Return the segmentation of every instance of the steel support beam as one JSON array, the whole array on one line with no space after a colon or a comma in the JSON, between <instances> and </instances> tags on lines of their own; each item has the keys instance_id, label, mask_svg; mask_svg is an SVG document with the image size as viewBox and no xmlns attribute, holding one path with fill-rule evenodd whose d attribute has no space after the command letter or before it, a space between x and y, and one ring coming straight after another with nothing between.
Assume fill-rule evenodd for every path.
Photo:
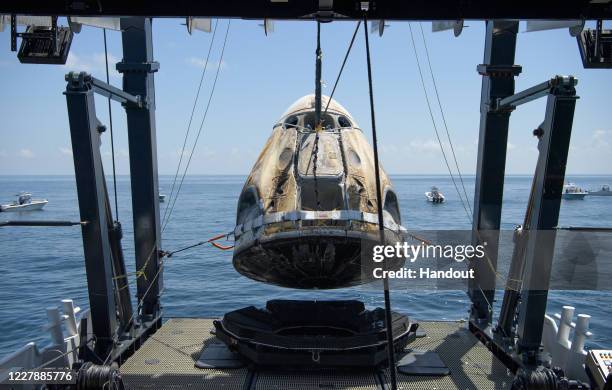
<instances>
[{"instance_id":1,"label":"steel support beam","mask_svg":"<svg viewBox=\"0 0 612 390\"><path fill-rule=\"evenodd\" d=\"M472 301L471 319L478 322L480 327L487 327L491 322L496 276L498 245L502 205L508 131L510 111L494 111L494 103L499 99L506 98L514 93L514 77L520 73L521 67L514 65L518 21L500 21L487 21L484 59L484 63L478 66L478 72L483 76L480 109L481 113L473 215L473 231L472 242L477 245L486 243L487 258L474 261L469 265L474 270L475 278L469 280L468 293Z\"/></svg>"},{"instance_id":2,"label":"steel support beam","mask_svg":"<svg viewBox=\"0 0 612 390\"><path fill-rule=\"evenodd\" d=\"M87 221L82 227L82 234L93 332L96 336L95 353L104 357L112 347L117 328L116 317L116 307L113 286L113 272L111 248L109 242L108 222L106 213L108 201L106 197L104 177L100 152L100 142L99 123L96 117L93 88L89 79L83 74L71 74L65 93L67 104L81 222Z\"/></svg>"},{"instance_id":3,"label":"steel support beam","mask_svg":"<svg viewBox=\"0 0 612 390\"><path fill-rule=\"evenodd\" d=\"M533 133L539 140L538 146L539 154L523 227L515 233L515 245L498 326L495 331L484 322L471 319L469 325L470 330L510 369L515 372L520 369L535 370L550 363L548 356L539 353L554 249L555 234L557 226L575 104L575 86L578 82L574 78L559 76L506 99L506 104L498 104L497 110L503 112L520 104L533 100L533 96L540 95L544 85L548 92L548 97L545 120ZM518 342L515 342L515 319L519 302Z\"/></svg>"},{"instance_id":4,"label":"steel support beam","mask_svg":"<svg viewBox=\"0 0 612 390\"><path fill-rule=\"evenodd\" d=\"M113 0L17 0L3 0L0 4L0 14L60 15L88 15L162 17L230 17L250 19L314 19L321 9L319 1L307 0L278 1L262 0L188 1L151 0L144 2ZM397 20L520 19L612 19L612 10L608 3L585 0L577 0L561 2L554 0L543 0L527 2L506 2L486 0L457 1L453 0L423 1L376 0L370 2L371 6L367 16L371 20ZM339 18L358 20L363 17L359 0L334 0L330 11Z\"/></svg>"},{"instance_id":5,"label":"steel support beam","mask_svg":"<svg viewBox=\"0 0 612 390\"><path fill-rule=\"evenodd\" d=\"M92 77L92 84L95 92L101 95L118 102L122 104L127 104L129 103L137 106L138 107L142 107L143 103L140 98L140 96L134 96L125 92L122 90L111 85L107 83Z\"/></svg>"},{"instance_id":6,"label":"steel support beam","mask_svg":"<svg viewBox=\"0 0 612 390\"><path fill-rule=\"evenodd\" d=\"M515 332L515 317L518 303L520 299L525 263L525 254L527 242L530 237L531 223L538 222L533 218L534 204L537 196L541 195L541 190L536 186L540 184L538 180L538 172L545 168L538 163L535 171L524 221L521 227L516 230L514 238L515 244L508 274L502 305L500 311L497 331L501 332L502 337L506 337L509 341L514 340ZM506 110L531 101L541 96L562 93L576 84L577 80L571 77L557 76L554 78L499 101L497 105L499 110ZM539 128L533 131L540 139L543 135L543 130Z\"/></svg>"},{"instance_id":7,"label":"steel support beam","mask_svg":"<svg viewBox=\"0 0 612 390\"><path fill-rule=\"evenodd\" d=\"M568 78L567 82L555 87L548 97L545 121L536 132L540 139L538 147L539 153L536 174L534 180L534 192L528 240L525 251L525 267L518 322L519 351L528 359L535 358L540 347L548 293L548 285L550 278L554 252L555 232L557 227L571 133L576 99L574 78Z\"/></svg>"},{"instance_id":8,"label":"steel support beam","mask_svg":"<svg viewBox=\"0 0 612 390\"><path fill-rule=\"evenodd\" d=\"M163 284L159 253L161 246L161 239L159 209L157 154L155 118L154 72L158 70L159 64L153 60L152 27L150 18L140 17L121 18L123 53L123 60L117 64L117 70L123 74L123 90L128 94L140 96L141 107L130 104L125 106L127 116L131 186L136 264L136 269L144 272L144 277L137 278L137 299L143 303L142 314L151 318L158 316L160 310L159 295Z\"/></svg>"}]
</instances>

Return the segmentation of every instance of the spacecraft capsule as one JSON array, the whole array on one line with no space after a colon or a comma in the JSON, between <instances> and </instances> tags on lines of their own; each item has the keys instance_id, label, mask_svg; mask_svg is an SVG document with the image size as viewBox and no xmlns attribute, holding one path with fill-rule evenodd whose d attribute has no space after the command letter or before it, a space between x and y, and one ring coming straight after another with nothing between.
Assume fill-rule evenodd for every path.
<instances>
[{"instance_id":1,"label":"spacecraft capsule","mask_svg":"<svg viewBox=\"0 0 612 390\"><path fill-rule=\"evenodd\" d=\"M315 121L315 97L311 94L298 99L281 117L259 156L240 194L237 210L233 264L237 271L254 280L286 287L308 289L326 289L348 287L368 282L372 279L362 266L362 250L364 244L380 240L373 151L362 131L347 110L332 99L326 112L322 113L319 127ZM397 197L387 176L381 167L380 174L385 232L384 240L393 244L401 239L403 231ZM322 108L327 106L329 97L322 96Z\"/></svg>"}]
</instances>

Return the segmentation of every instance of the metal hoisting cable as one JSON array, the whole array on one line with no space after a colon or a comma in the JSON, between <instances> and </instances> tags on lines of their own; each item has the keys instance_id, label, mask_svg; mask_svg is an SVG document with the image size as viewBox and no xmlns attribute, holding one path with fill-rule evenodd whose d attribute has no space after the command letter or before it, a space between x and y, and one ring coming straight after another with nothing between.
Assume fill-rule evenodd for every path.
<instances>
[{"instance_id":1,"label":"metal hoisting cable","mask_svg":"<svg viewBox=\"0 0 612 390\"><path fill-rule=\"evenodd\" d=\"M382 203L382 195L380 177L380 173L375 120L375 116L372 79L371 64L367 22L367 15L364 13L363 21L364 25L368 79L370 107L371 117L375 174L376 192L379 232L381 245L384 240L384 223ZM391 307L388 279L385 277L383 278L386 330L388 359L392 390L397 390L397 377L394 352Z\"/></svg>"},{"instance_id":2,"label":"metal hoisting cable","mask_svg":"<svg viewBox=\"0 0 612 390\"><path fill-rule=\"evenodd\" d=\"M320 23L321 22L317 21L317 46L316 50L315 91L315 127L318 128L321 124L321 108L322 104L321 97L322 92L321 90L322 84L321 80L322 74L322 53L320 43L320 38L321 32L320 27Z\"/></svg>"},{"instance_id":3,"label":"metal hoisting cable","mask_svg":"<svg viewBox=\"0 0 612 390\"><path fill-rule=\"evenodd\" d=\"M219 61L211 90L202 120L198 129L194 144L181 177L174 199L168 205L166 209L167 213L165 220L162 224L162 230L164 230L170 220L177 199L203 128L204 123L210 107L219 75L228 38L231 23L231 19L228 23L222 47ZM155 282L164 268L165 262L162 260L156 273L153 277L147 289L139 300L137 307L128 322L131 323L139 312L146 298ZM157 247L155 242L153 247L142 267L134 273L137 279L142 277L146 278L145 270ZM225 246L215 242L223 237L227 237L229 235L217 236L202 243L193 246L201 245L208 243L221 250L227 250L233 248L230 246ZM183 157L186 142L195 108L200 91L205 72L205 69L202 74L196 98L190 119L181 155ZM173 254L194 247L190 246L173 252L161 253L162 257L166 256L169 257ZM104 360L104 365L111 362L112 349ZM214 41L214 31L213 36L206 61L208 65L211 49ZM115 279L123 278L127 278L129 274L115 276ZM174 186L178 177L179 163L173 184ZM215 26L215 31L218 24L218 20Z\"/></svg>"},{"instance_id":4,"label":"metal hoisting cable","mask_svg":"<svg viewBox=\"0 0 612 390\"><path fill-rule=\"evenodd\" d=\"M464 182L450 135L448 128L447 123L444 112L439 95L439 94L430 59L429 52L426 41L425 36L422 25L422 23L419 23L420 30L425 52L428 65L434 89L436 98L449 144L460 181L468 208L471 214L473 214L472 209Z\"/></svg>"},{"instance_id":5,"label":"metal hoisting cable","mask_svg":"<svg viewBox=\"0 0 612 390\"><path fill-rule=\"evenodd\" d=\"M347 61L352 48L361 23L360 19L357 24L349 45L337 77L325 107L324 114L326 114L338 85L341 76Z\"/></svg>"},{"instance_id":6,"label":"metal hoisting cable","mask_svg":"<svg viewBox=\"0 0 612 390\"><path fill-rule=\"evenodd\" d=\"M162 232L165 230L169 222L184 181L187 173L200 137L213 98L222 64L231 24L231 20L228 20L227 26L222 46L219 60L215 75L204 113L197 132L192 149L190 153L184 169L174 198L168 212L166 220L162 225Z\"/></svg>"},{"instance_id":7,"label":"metal hoisting cable","mask_svg":"<svg viewBox=\"0 0 612 390\"><path fill-rule=\"evenodd\" d=\"M213 29L211 40L206 58L195 97L190 116L182 147L178 165L172 182L170 194L168 198L168 202L166 205L162 219L162 227L166 219L169 208L173 198L175 187L185 152L185 149L190 132L193 119L199 98L201 90L208 66L210 57L215 39L217 29L219 22L218 18Z\"/></svg>"},{"instance_id":8,"label":"metal hoisting cable","mask_svg":"<svg viewBox=\"0 0 612 390\"><path fill-rule=\"evenodd\" d=\"M443 156L444 161L455 189L459 197L465 212L467 220L471 222L473 213L462 176L459 167L453 145L451 140L446 121L440 100L430 60L424 33L420 24L422 38L430 73L432 80L436 97L447 136L459 177L461 186L463 190L463 196L455 179L439 134L425 83L412 28L411 22L409 28L412 45L415 58L425 99L435 134ZM509 278L505 280L497 270L487 252L485 252L485 258L489 267L496 277L508 287L510 282L515 283L521 280ZM486 301L489 309L492 311L492 305L486 297L479 283L478 288ZM478 230L472 230L481 242L483 241Z\"/></svg>"},{"instance_id":9,"label":"metal hoisting cable","mask_svg":"<svg viewBox=\"0 0 612 390\"><path fill-rule=\"evenodd\" d=\"M173 256L174 254L200 246L206 244L210 244L214 247L221 250L229 250L235 247L232 245L223 245L216 242L222 239L226 240L233 235L233 231L228 233L220 234L213 237L207 240L203 241L172 251L164 252L163 256L168 258Z\"/></svg>"},{"instance_id":10,"label":"metal hoisting cable","mask_svg":"<svg viewBox=\"0 0 612 390\"><path fill-rule=\"evenodd\" d=\"M415 59L417 66L424 95L435 134L443 156L444 161L450 176L451 180L460 199L468 220L472 220L472 217L457 183L455 179L440 137L429 98L420 63L412 29L411 23L409 23L409 28L413 50L415 55Z\"/></svg>"},{"instance_id":11,"label":"metal hoisting cable","mask_svg":"<svg viewBox=\"0 0 612 390\"><path fill-rule=\"evenodd\" d=\"M314 193L316 205L316 209L320 211L320 205L317 176L317 169L320 133L322 130L321 111L322 101L321 81L322 73L322 53L320 43L320 37L321 33L319 20L317 22L317 39L315 75L315 135L314 144L311 153L311 158L313 166Z\"/></svg>"},{"instance_id":12,"label":"metal hoisting cable","mask_svg":"<svg viewBox=\"0 0 612 390\"><path fill-rule=\"evenodd\" d=\"M108 102L109 126L110 130L111 148L112 163L113 179L114 199L115 207L115 217L117 221L119 221L118 206L117 188L116 175L116 168L114 147L113 126L112 113L111 102L111 98L109 95ZM109 76L108 55L107 44L106 29L103 29L104 46L105 56L106 82L110 85Z\"/></svg>"}]
</instances>

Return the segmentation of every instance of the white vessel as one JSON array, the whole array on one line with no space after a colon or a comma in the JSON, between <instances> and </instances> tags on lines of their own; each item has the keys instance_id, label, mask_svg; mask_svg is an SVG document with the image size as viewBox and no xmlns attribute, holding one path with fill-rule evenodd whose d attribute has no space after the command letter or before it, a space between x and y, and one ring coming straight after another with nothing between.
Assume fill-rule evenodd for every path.
<instances>
[{"instance_id":1,"label":"white vessel","mask_svg":"<svg viewBox=\"0 0 612 390\"><path fill-rule=\"evenodd\" d=\"M562 197L563 199L574 200L582 200L588 193L577 186L573 183L569 182L568 183L564 185L563 190Z\"/></svg>"},{"instance_id":2,"label":"white vessel","mask_svg":"<svg viewBox=\"0 0 612 390\"><path fill-rule=\"evenodd\" d=\"M23 212L24 211L33 211L40 210L49 202L45 199L31 199L31 193L23 192L18 195L17 194L18 200L13 202L9 204L0 205L0 211L6 212L13 211Z\"/></svg>"},{"instance_id":3,"label":"white vessel","mask_svg":"<svg viewBox=\"0 0 612 390\"><path fill-rule=\"evenodd\" d=\"M603 185L600 190L596 191L589 191L588 194L590 196L612 196L612 192L609 185Z\"/></svg>"},{"instance_id":4,"label":"white vessel","mask_svg":"<svg viewBox=\"0 0 612 390\"><path fill-rule=\"evenodd\" d=\"M440 192L436 186L432 186L431 190L427 192L425 192L425 195L427 199L427 201L434 203L442 203L446 200L445 199L444 195Z\"/></svg>"}]
</instances>

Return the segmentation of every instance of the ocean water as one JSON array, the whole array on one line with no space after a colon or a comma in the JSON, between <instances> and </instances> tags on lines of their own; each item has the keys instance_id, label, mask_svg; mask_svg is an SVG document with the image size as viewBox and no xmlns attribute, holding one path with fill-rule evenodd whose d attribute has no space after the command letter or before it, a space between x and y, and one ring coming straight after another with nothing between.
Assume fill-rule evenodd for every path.
<instances>
[{"instance_id":1,"label":"ocean water","mask_svg":"<svg viewBox=\"0 0 612 390\"><path fill-rule=\"evenodd\" d=\"M43 329L46 319L45 308L60 305L61 299L72 298L84 310L88 305L80 227L0 227L0 357L32 341L47 344L49 337ZM179 316L192 317L219 316L228 311L248 305L263 305L268 299L359 299L372 307L383 305L382 292L359 288L319 291L302 291L271 286L256 282L239 275L232 267L230 251L221 251L209 246L202 246L173 256L167 261L163 275L164 283L162 301L165 317ZM179 198L163 235L163 250L173 250L233 230L237 199L245 178L241 176L190 176L185 179ZM456 229L470 229L471 225L449 178L444 176L393 176L393 181L400 203L403 224L411 230ZM36 197L48 198L49 203L43 211L27 213L1 213L0 220L21 219L79 220L75 180L73 176L0 176L0 202L7 203L20 191L28 190ZM437 319L454 320L466 318L470 301L463 291L411 291L407 289L391 292L393 308L417 319ZM588 343L594 347L612 347L612 329L608 324L612 318L611 291L552 291L549 296L548 313L557 312L563 304L576 305L577 313L587 313L593 316L591 326L594 336ZM612 197L588 197L582 201L562 201L559 225L612 227ZM529 176L508 176L505 181L502 229L511 229L523 220L531 182ZM124 232L123 244L128 271L134 272L133 236L129 177L119 176L117 180L119 216ZM586 189L597 189L603 184L612 183L612 177L598 176L577 176L567 178ZM425 202L424 193L434 184L447 196L447 203L435 205ZM172 176L160 176L160 192L169 195ZM473 194L474 176L464 177L468 194ZM109 177L109 194L113 194L112 181ZM161 203L162 216L168 203Z\"/></svg>"}]
</instances>

